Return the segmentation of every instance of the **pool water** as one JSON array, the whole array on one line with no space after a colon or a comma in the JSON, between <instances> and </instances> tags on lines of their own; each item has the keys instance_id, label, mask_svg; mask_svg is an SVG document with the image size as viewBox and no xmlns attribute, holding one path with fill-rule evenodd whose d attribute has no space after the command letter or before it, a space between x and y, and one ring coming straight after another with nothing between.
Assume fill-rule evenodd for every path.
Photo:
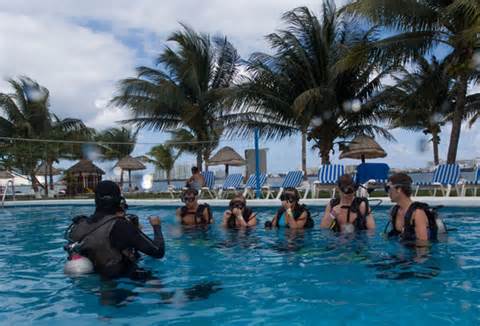
<instances>
[{"instance_id":1,"label":"pool water","mask_svg":"<svg viewBox=\"0 0 480 326\"><path fill-rule=\"evenodd\" d=\"M37 324L43 325L70 324L130 324L135 325L168 324L221 325L270 324L307 325L420 324L452 324L462 322L468 325L480 323L480 210L473 208L443 208L442 214L450 228L455 228L444 242L435 244L428 253L415 253L393 241L387 241L380 234L387 221L387 207L376 210L377 231L350 237L319 230L319 216L315 217L316 229L304 231L282 230L265 230L262 225L249 231L223 230L219 225L222 209L213 209L217 224L206 230L186 230L175 224L174 208L158 207L131 207L130 212L139 215L146 233L152 235L146 217L153 214L161 216L166 244L166 257L160 261L145 256L140 265L154 272L155 279L145 282L124 279L106 282L95 275L71 278L62 274L65 259L63 235L72 215L91 213L92 207L84 206L8 207L0 211L0 325ZM275 208L258 208L257 212L261 224L275 212ZM312 208L314 214L320 213L322 208Z\"/></svg>"}]
</instances>

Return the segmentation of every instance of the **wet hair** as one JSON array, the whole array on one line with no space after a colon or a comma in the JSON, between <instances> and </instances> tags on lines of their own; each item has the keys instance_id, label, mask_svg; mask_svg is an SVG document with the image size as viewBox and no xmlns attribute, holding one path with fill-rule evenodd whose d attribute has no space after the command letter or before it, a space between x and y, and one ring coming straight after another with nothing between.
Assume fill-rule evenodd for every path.
<instances>
[{"instance_id":1,"label":"wet hair","mask_svg":"<svg viewBox=\"0 0 480 326\"><path fill-rule=\"evenodd\" d=\"M196 197L198 196L198 191L196 189L192 188L187 188L189 189L184 190L181 196L182 201L187 195L192 195Z\"/></svg>"},{"instance_id":2,"label":"wet hair","mask_svg":"<svg viewBox=\"0 0 480 326\"><path fill-rule=\"evenodd\" d=\"M199 172L199 168L195 166L191 168L192 175L193 174L195 174Z\"/></svg>"},{"instance_id":3,"label":"wet hair","mask_svg":"<svg viewBox=\"0 0 480 326\"><path fill-rule=\"evenodd\" d=\"M231 208L233 207L235 203L239 203L239 202L243 203L244 206L246 206L246 200L244 196L240 194L237 194L231 199L229 203L229 207Z\"/></svg>"},{"instance_id":4,"label":"wet hair","mask_svg":"<svg viewBox=\"0 0 480 326\"><path fill-rule=\"evenodd\" d=\"M293 193L294 196L293 196L296 201L298 202L300 199L300 195L297 189L292 187L289 187L285 188L283 193L281 197L280 196L281 201L283 196L284 199L288 192L289 194Z\"/></svg>"},{"instance_id":5,"label":"wet hair","mask_svg":"<svg viewBox=\"0 0 480 326\"><path fill-rule=\"evenodd\" d=\"M95 191L95 199L96 211L103 212L111 214L115 214L121 207L121 203L122 199L120 187L114 182L109 180L104 180L97 184Z\"/></svg>"},{"instance_id":6,"label":"wet hair","mask_svg":"<svg viewBox=\"0 0 480 326\"><path fill-rule=\"evenodd\" d=\"M413 181L410 176L404 173L397 173L392 175L388 178L388 182L392 182L390 183L396 187L394 188L399 188L406 196L410 197L412 193L412 183Z\"/></svg>"},{"instance_id":7,"label":"wet hair","mask_svg":"<svg viewBox=\"0 0 480 326\"><path fill-rule=\"evenodd\" d=\"M348 186L350 185L354 185L355 183L354 179L353 178L350 174L345 174L341 176L340 176L337 181L337 185L340 187Z\"/></svg>"}]
</instances>

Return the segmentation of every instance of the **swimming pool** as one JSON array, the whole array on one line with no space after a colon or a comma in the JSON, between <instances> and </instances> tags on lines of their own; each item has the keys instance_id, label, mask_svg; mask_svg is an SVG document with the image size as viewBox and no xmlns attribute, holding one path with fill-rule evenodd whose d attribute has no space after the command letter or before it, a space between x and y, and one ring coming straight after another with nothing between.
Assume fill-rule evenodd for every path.
<instances>
[{"instance_id":1,"label":"swimming pool","mask_svg":"<svg viewBox=\"0 0 480 326\"><path fill-rule=\"evenodd\" d=\"M217 225L205 230L184 230L175 224L173 207L131 207L130 212L139 215L147 234L151 234L146 217L153 214L161 215L167 251L164 260L144 258L141 265L154 271L157 279L146 283L124 280L104 282L94 275L71 279L63 274L65 258L63 233L73 215L91 213L92 206L47 206L43 207L17 207L0 210L0 324L75 324L126 324L143 325L171 323L204 325L285 324L383 324L387 322L394 325L435 323L442 324L464 323L477 325L480 321L480 208L446 208L441 211L449 226L458 230L450 233L447 242L435 244L426 259L416 259L412 253L395 242L384 240L380 235L386 222L387 208L379 208L376 215L378 227L374 234L363 234L353 239L318 230L318 216L315 229L302 232L290 230L265 230L261 227L246 231L226 231L218 226L222 210L214 207ZM258 208L261 224L274 213L275 208ZM313 208L313 214L320 212L320 208Z\"/></svg>"}]
</instances>

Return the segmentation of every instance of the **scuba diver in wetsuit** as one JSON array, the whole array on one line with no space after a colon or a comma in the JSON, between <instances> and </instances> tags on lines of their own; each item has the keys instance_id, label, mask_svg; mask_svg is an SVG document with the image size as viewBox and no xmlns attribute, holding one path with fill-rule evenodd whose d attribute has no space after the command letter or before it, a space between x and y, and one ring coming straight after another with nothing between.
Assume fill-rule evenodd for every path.
<instances>
[{"instance_id":1,"label":"scuba diver in wetsuit","mask_svg":"<svg viewBox=\"0 0 480 326\"><path fill-rule=\"evenodd\" d=\"M365 198L356 197L355 193L358 188L351 175L346 174L338 178L337 185L340 194L340 198L333 198L326 207L324 215L322 219L320 227L326 229L331 229L336 232L345 232L350 233L355 231L371 229L375 229L375 222L368 204L368 200Z\"/></svg>"},{"instance_id":2,"label":"scuba diver in wetsuit","mask_svg":"<svg viewBox=\"0 0 480 326\"><path fill-rule=\"evenodd\" d=\"M412 179L406 174L400 172L389 177L385 190L388 194L391 200L396 204L392 209L390 215L391 219L390 221L392 229L388 233L388 237L399 237L402 241L415 242L418 246L426 243L430 240L437 240L438 233L446 233L446 228L443 222L437 215L435 210L429 207L427 203L415 202L411 200L412 188Z\"/></svg>"},{"instance_id":3,"label":"scuba diver in wetsuit","mask_svg":"<svg viewBox=\"0 0 480 326\"><path fill-rule=\"evenodd\" d=\"M200 205L198 202L198 191L194 189L188 189L183 192L181 198L182 202L186 204L182 207L178 208L176 212L177 219L179 220L182 225L208 225L214 223L213 218L211 210L209 205L205 203Z\"/></svg>"},{"instance_id":4,"label":"scuba diver in wetsuit","mask_svg":"<svg viewBox=\"0 0 480 326\"><path fill-rule=\"evenodd\" d=\"M67 230L66 237L69 242L65 247L71 256L76 253L88 258L93 264L95 272L107 278L127 277L138 279L148 277L151 273L137 267L138 251L155 258L162 258L165 252L164 243L159 217L150 217L149 221L153 228L154 240L149 239L140 229L134 216L125 214L126 205L121 195L119 186L111 181L102 181L97 186L95 192L95 202L96 208L93 216L77 216L73 218L73 222Z\"/></svg>"},{"instance_id":5,"label":"scuba diver in wetsuit","mask_svg":"<svg viewBox=\"0 0 480 326\"><path fill-rule=\"evenodd\" d=\"M280 198L282 205L278 210L273 219L264 223L266 228L274 227L278 227L284 225L290 228L294 229L313 228L314 222L306 205L300 204L299 203L300 196L297 189L293 188L286 188Z\"/></svg>"},{"instance_id":6,"label":"scuba diver in wetsuit","mask_svg":"<svg viewBox=\"0 0 480 326\"><path fill-rule=\"evenodd\" d=\"M256 214L252 210L252 209L246 206L246 198L242 195L237 195L229 202L229 209L224 213L222 225L226 228L242 228L254 226L257 224Z\"/></svg>"}]
</instances>

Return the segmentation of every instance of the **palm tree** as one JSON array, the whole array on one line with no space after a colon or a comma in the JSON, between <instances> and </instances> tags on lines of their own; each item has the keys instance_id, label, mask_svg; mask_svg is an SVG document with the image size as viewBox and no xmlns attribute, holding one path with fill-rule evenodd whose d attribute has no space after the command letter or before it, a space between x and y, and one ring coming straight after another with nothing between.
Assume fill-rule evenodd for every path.
<instances>
[{"instance_id":1,"label":"palm tree","mask_svg":"<svg viewBox=\"0 0 480 326\"><path fill-rule=\"evenodd\" d=\"M243 115L251 118L241 131L245 133L253 126L266 127L267 137L281 137L297 132L302 133L302 167L306 170L306 140L313 140L320 151L322 164L330 163L329 156L336 140L347 138L360 133L372 135L377 132L390 137L385 130L373 124L380 118L376 113L379 107L368 104L381 85L380 81L388 72L371 61L368 55L358 56L354 64L346 65L343 60L351 49L371 41L375 35L373 30L365 32L351 16L337 16L334 1L324 1L322 15L319 19L306 7L297 8L284 14L283 19L288 28L266 36L274 52L273 55L259 53L253 54L248 63L249 76L244 84L238 86L233 93L240 104L249 107ZM362 105L362 109L357 111L357 102Z\"/></svg>"},{"instance_id":2,"label":"palm tree","mask_svg":"<svg viewBox=\"0 0 480 326\"><path fill-rule=\"evenodd\" d=\"M50 185L54 182L51 174L53 162L63 155L67 155L67 149L58 144L46 142L43 140L60 140L84 134L88 130L81 120L69 118L61 119L49 111L49 90L27 77L21 77L16 80L12 79L8 81L13 90L12 94L0 93L0 107L5 115L0 118L0 135L15 138L10 141L3 141L5 150L4 163L9 166L19 170L30 177L33 189L37 194L40 183L35 176L36 168L43 159L49 167ZM48 180L44 187L46 195L48 195ZM19 137L23 140L14 140Z\"/></svg>"},{"instance_id":3,"label":"palm tree","mask_svg":"<svg viewBox=\"0 0 480 326\"><path fill-rule=\"evenodd\" d=\"M431 141L433 145L434 164L439 165L439 153L438 149L441 129L450 115L455 104L453 90L454 82L447 73L445 62L439 62L434 56L429 63L425 58L421 57L417 59L417 68L411 72L404 68L401 69L400 76L392 76L396 82L394 86L389 87L383 92L381 100L389 107L390 111L388 115L390 122L391 128L396 128L400 127L416 131L421 131L432 136Z\"/></svg>"},{"instance_id":4,"label":"palm tree","mask_svg":"<svg viewBox=\"0 0 480 326\"><path fill-rule=\"evenodd\" d=\"M462 122L465 117L465 110L468 87L470 81L478 81L479 75L475 61L475 51L479 49L479 44L478 34L480 30L480 7L477 0L446 0L442 1L424 0L355 0L344 8L348 11L356 13L369 20L374 24L379 24L390 30L396 32L368 45L368 50L375 55L377 60L384 63L395 61L405 63L409 61L432 51L439 45L447 47L450 51L445 60L448 70L455 82L455 105L452 117L452 128L447 158L447 163L454 163L456 158Z\"/></svg>"},{"instance_id":5,"label":"palm tree","mask_svg":"<svg viewBox=\"0 0 480 326\"><path fill-rule=\"evenodd\" d=\"M168 47L158 57L157 64L162 66L158 69L147 67L137 67L138 76L134 78L125 79L120 82L119 94L112 99L112 104L130 109L133 117L125 122L133 124L139 127L162 131L175 130L182 130L192 136L191 140L197 156L197 165L201 169L203 160L208 160L213 149L212 144L218 143L223 131L222 116L225 110L222 104L223 94L222 90L231 86L237 72L239 58L236 50L226 37L218 37L212 38L208 35L198 33L183 24L183 29L172 34L167 40L175 43L175 49Z\"/></svg>"},{"instance_id":6,"label":"palm tree","mask_svg":"<svg viewBox=\"0 0 480 326\"><path fill-rule=\"evenodd\" d=\"M103 131L96 136L96 141L100 143L100 147L102 154L103 160L115 160L117 161L127 156L131 155L134 150L139 130L138 129L134 131L131 129L123 127L119 128L114 127ZM120 184L123 185L123 169L120 176Z\"/></svg>"},{"instance_id":7,"label":"palm tree","mask_svg":"<svg viewBox=\"0 0 480 326\"><path fill-rule=\"evenodd\" d=\"M191 154L196 155L198 150L198 146L195 135L187 129L183 128L178 130L168 131L171 135L171 139L167 141L167 145L178 150L179 153L187 153ZM203 160L207 162L213 151L219 145L220 138L214 135L210 136L211 141L203 144ZM199 156L197 156L197 166L199 167L203 164L199 160ZM217 135L221 135L223 131L217 130L213 132ZM204 169L208 170L208 165L206 165Z\"/></svg>"},{"instance_id":8,"label":"palm tree","mask_svg":"<svg viewBox=\"0 0 480 326\"><path fill-rule=\"evenodd\" d=\"M171 182L171 172L174 166L175 162L181 154L181 151L174 152L174 147L167 145L158 145L151 148L151 150L147 154L148 156L144 158L144 161L150 163L154 164L157 169L165 171L167 176L167 182L169 186Z\"/></svg>"}]
</instances>

